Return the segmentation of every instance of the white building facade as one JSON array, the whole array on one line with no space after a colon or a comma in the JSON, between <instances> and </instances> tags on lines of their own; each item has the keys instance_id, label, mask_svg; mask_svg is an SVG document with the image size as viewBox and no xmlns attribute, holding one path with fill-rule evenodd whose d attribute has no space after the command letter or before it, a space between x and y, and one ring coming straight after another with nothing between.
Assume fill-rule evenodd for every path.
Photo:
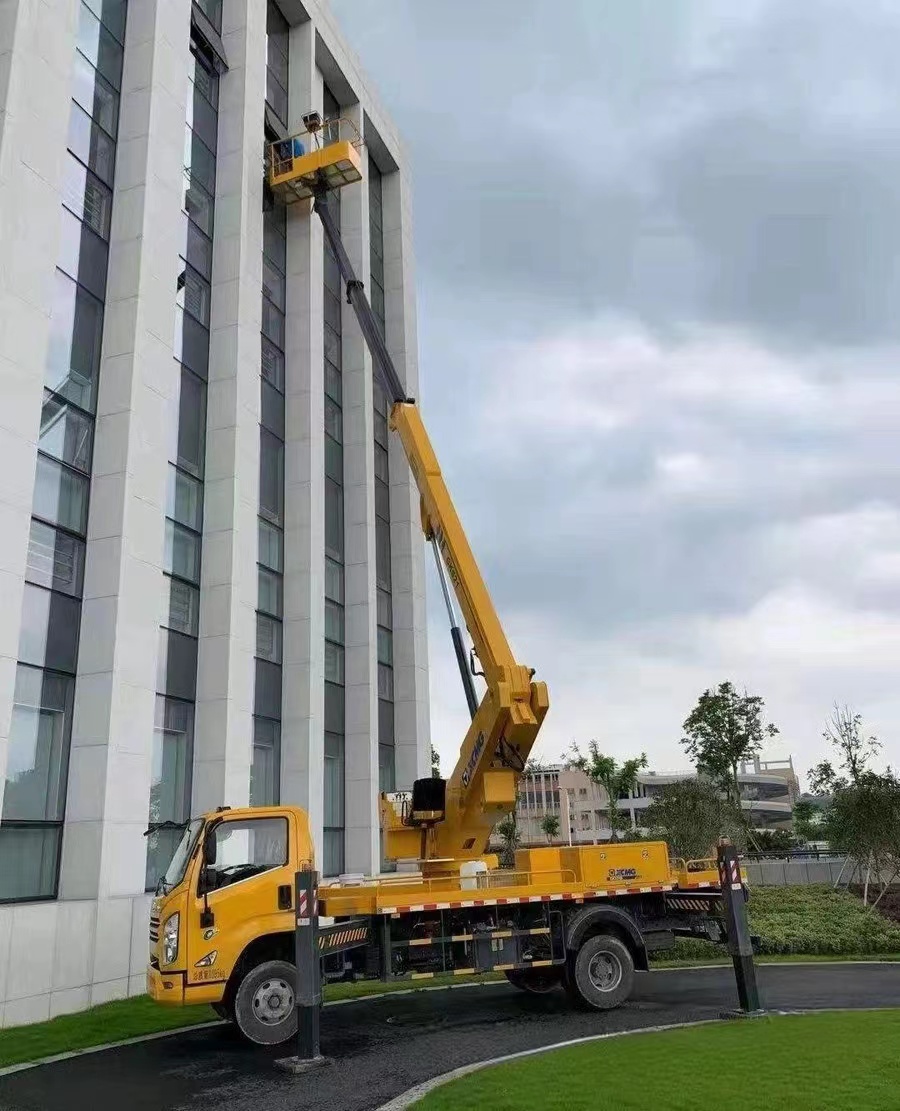
<instances>
[{"instance_id":1,"label":"white building facade","mask_svg":"<svg viewBox=\"0 0 900 1111\"><path fill-rule=\"evenodd\" d=\"M430 768L423 548L415 488L399 443L388 437L385 402L317 220L303 204L282 208L264 185L264 143L299 131L309 109L350 120L363 138L364 180L334 195L331 206L410 396L418 389L409 177L398 135L320 0L7 0L0 7L0 615L0 1027L35 1021L144 990L149 894L187 817L220 805L292 803L309 810L323 874L380 870L378 791L407 785Z\"/></svg>"}]
</instances>

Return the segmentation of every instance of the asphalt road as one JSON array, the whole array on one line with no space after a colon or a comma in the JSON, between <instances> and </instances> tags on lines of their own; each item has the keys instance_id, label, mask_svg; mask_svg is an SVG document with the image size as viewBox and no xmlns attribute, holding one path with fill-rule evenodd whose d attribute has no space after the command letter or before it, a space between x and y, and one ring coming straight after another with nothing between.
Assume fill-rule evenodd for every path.
<instances>
[{"instance_id":1,"label":"asphalt road","mask_svg":"<svg viewBox=\"0 0 900 1111\"><path fill-rule=\"evenodd\" d=\"M332 1063L297 1079L277 1071L271 1063L286 1050L265 1050L243 1044L228 1027L216 1027L80 1057L0 1078L0 1110L14 1111L76 1111L115 1108L127 1111L291 1111L327 1107L332 1111L370 1111L419 1082L467 1063L591 1034L714 1017L737 1002L730 969L659 971L638 976L632 1001L620 1009L604 1014L571 1011L562 992L539 998L529 997L504 984L430 992L324 1008L322 1015L322 1050ZM770 966L759 969L763 1005L771 1009L900 1006L900 965Z\"/></svg>"}]
</instances>

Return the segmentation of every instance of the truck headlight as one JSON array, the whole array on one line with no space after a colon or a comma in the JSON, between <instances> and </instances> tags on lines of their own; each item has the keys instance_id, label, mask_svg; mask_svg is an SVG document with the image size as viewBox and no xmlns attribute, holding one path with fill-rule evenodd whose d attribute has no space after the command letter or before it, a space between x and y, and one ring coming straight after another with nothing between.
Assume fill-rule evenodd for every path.
<instances>
[{"instance_id":1,"label":"truck headlight","mask_svg":"<svg viewBox=\"0 0 900 1111\"><path fill-rule=\"evenodd\" d=\"M175 913L166 920L163 933L163 963L168 965L173 963L177 960L179 937L180 917L179 913Z\"/></svg>"}]
</instances>

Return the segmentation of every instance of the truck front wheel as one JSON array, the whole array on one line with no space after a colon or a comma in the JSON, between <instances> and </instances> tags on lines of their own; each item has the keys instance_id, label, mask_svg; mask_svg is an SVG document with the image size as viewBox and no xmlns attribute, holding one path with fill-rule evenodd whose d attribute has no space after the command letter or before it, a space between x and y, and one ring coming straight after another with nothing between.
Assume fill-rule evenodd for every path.
<instances>
[{"instance_id":1,"label":"truck front wheel","mask_svg":"<svg viewBox=\"0 0 900 1111\"><path fill-rule=\"evenodd\" d=\"M567 971L566 981L569 991L581 1004L594 1009L605 1010L615 1008L630 997L634 980L634 962L630 949L618 938L604 933L587 939L575 955Z\"/></svg>"},{"instance_id":2,"label":"truck front wheel","mask_svg":"<svg viewBox=\"0 0 900 1111\"><path fill-rule=\"evenodd\" d=\"M258 965L246 973L235 994L233 1009L235 1022L242 1035L251 1042L262 1045L279 1045L295 1035L297 1027L295 1004L296 969L294 965L280 960L270 960Z\"/></svg>"}]
</instances>

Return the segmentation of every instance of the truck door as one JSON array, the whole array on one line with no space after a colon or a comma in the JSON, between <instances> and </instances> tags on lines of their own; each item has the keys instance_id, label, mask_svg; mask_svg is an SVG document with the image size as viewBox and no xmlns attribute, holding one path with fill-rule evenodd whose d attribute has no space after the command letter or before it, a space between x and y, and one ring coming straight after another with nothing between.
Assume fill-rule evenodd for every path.
<instances>
[{"instance_id":1,"label":"truck door","mask_svg":"<svg viewBox=\"0 0 900 1111\"><path fill-rule=\"evenodd\" d=\"M294 867L289 850L290 827L287 815L268 815L256 817L224 817L209 835L215 859L206 867L207 902L214 919L212 926L203 926L204 898L199 888L193 891L189 913L187 985L219 982L226 979L248 941L263 934L293 928L292 899Z\"/></svg>"}]
</instances>

